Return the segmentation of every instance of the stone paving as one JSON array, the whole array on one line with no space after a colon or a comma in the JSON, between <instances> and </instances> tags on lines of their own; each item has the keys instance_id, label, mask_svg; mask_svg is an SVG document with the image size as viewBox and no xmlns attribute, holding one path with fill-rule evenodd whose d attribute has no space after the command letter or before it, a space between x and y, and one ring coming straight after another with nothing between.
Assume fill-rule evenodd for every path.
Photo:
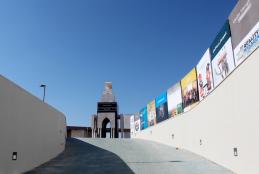
<instances>
[{"instance_id":1,"label":"stone paving","mask_svg":"<svg viewBox=\"0 0 259 174\"><path fill-rule=\"evenodd\" d=\"M100 174L104 173L109 174L129 174L133 173L142 174L213 174L232 174L234 173L204 158L184 150L176 150L175 148L149 141L134 139L79 139L67 139L66 150L56 158L29 172L26 174L62 174L69 174L67 173L76 174L84 173L88 174Z\"/></svg>"}]
</instances>

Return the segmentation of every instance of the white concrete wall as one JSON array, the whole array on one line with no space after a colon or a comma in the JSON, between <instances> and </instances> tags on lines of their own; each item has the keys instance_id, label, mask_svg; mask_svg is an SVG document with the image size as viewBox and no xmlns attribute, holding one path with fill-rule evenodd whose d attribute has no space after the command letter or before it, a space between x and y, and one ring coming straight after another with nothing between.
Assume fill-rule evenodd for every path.
<instances>
[{"instance_id":1,"label":"white concrete wall","mask_svg":"<svg viewBox=\"0 0 259 174\"><path fill-rule=\"evenodd\" d=\"M244 174L259 174L259 119L259 61L259 49L258 49L242 64L219 86L204 100L200 104L190 111L175 118L172 118L153 127L147 129L136 135L136 138L146 139L160 142L168 145L186 149L209 159L237 173ZM234 156L233 148L237 147L238 153L238 157ZM202 145L200 145L200 140L202 140ZM174 138L172 138L172 134L174 134Z\"/></svg>"},{"instance_id":2,"label":"white concrete wall","mask_svg":"<svg viewBox=\"0 0 259 174\"><path fill-rule=\"evenodd\" d=\"M34 168L56 156L63 151L65 146L66 124L65 116L50 106L44 103L38 99L8 80L1 76L0 77L0 174L13 174L25 172ZM16 161L12 161L12 152L18 152L18 158Z\"/></svg>"}]
</instances>

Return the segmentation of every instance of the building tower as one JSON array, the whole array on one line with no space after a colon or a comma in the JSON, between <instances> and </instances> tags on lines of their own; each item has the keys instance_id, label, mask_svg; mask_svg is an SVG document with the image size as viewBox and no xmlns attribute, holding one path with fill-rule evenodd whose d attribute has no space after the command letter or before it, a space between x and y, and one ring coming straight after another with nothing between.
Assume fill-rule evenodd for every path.
<instances>
[{"instance_id":1,"label":"building tower","mask_svg":"<svg viewBox=\"0 0 259 174\"><path fill-rule=\"evenodd\" d=\"M118 105L116 101L116 99L112 91L112 83L110 82L105 82L105 86L104 91L101 97L100 102L97 103L97 115L93 115L92 118L92 124L93 132L92 130L93 136L91 137L96 138L104 138L108 137L113 138L118 138L118 121L119 117L118 112Z\"/></svg>"}]
</instances>

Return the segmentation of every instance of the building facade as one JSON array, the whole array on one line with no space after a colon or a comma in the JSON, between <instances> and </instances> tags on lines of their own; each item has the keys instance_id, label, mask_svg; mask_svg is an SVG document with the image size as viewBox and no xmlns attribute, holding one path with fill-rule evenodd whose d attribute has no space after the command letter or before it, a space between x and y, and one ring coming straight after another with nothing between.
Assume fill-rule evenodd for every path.
<instances>
[{"instance_id":1,"label":"building facade","mask_svg":"<svg viewBox=\"0 0 259 174\"><path fill-rule=\"evenodd\" d=\"M112 83L110 82L105 82L105 88L103 94L102 94L100 102L97 103L97 113L92 116L92 137L95 138L129 138L130 136L130 119L129 115L125 114L119 114L119 108L115 96L112 91Z\"/></svg>"},{"instance_id":2,"label":"building facade","mask_svg":"<svg viewBox=\"0 0 259 174\"><path fill-rule=\"evenodd\" d=\"M87 127L71 126L67 126L67 137L74 137L87 138L91 138L92 136L92 129L91 127Z\"/></svg>"}]
</instances>

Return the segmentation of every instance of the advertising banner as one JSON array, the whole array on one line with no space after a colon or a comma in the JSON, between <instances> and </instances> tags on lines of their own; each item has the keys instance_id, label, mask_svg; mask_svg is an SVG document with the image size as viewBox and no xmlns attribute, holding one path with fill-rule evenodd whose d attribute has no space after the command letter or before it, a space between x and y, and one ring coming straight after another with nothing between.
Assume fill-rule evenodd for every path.
<instances>
[{"instance_id":1,"label":"advertising banner","mask_svg":"<svg viewBox=\"0 0 259 174\"><path fill-rule=\"evenodd\" d=\"M140 110L140 125L141 123L140 129L142 130L147 128L148 126L147 110L147 107L144 107L144 108Z\"/></svg>"},{"instance_id":2,"label":"advertising banner","mask_svg":"<svg viewBox=\"0 0 259 174\"><path fill-rule=\"evenodd\" d=\"M196 106L199 101L199 97L197 84L197 80L196 69L194 68L181 80L181 84L182 92L183 102L184 112L188 111L189 110L195 106Z\"/></svg>"},{"instance_id":3,"label":"advertising banner","mask_svg":"<svg viewBox=\"0 0 259 174\"><path fill-rule=\"evenodd\" d=\"M134 114L135 130L135 134L136 133L140 132L140 115L141 114L138 113Z\"/></svg>"},{"instance_id":4,"label":"advertising banner","mask_svg":"<svg viewBox=\"0 0 259 174\"><path fill-rule=\"evenodd\" d=\"M157 97L155 101L156 105L156 123L158 123L167 119L168 119L168 113L167 98L167 93L165 92L163 93Z\"/></svg>"},{"instance_id":5,"label":"advertising banner","mask_svg":"<svg viewBox=\"0 0 259 174\"><path fill-rule=\"evenodd\" d=\"M147 104L147 108L148 122L148 126L152 126L156 124L156 111L155 100L151 101L151 102Z\"/></svg>"},{"instance_id":6,"label":"advertising banner","mask_svg":"<svg viewBox=\"0 0 259 174\"><path fill-rule=\"evenodd\" d=\"M130 118L130 128L131 136L134 135L135 129L134 115L133 114Z\"/></svg>"},{"instance_id":7,"label":"advertising banner","mask_svg":"<svg viewBox=\"0 0 259 174\"><path fill-rule=\"evenodd\" d=\"M201 100L205 98L213 89L213 80L211 64L210 52L209 49L208 49L203 56L199 62L196 67L197 73L198 83L199 95L199 99Z\"/></svg>"},{"instance_id":8,"label":"advertising banner","mask_svg":"<svg viewBox=\"0 0 259 174\"><path fill-rule=\"evenodd\" d=\"M183 112L183 108L182 97L181 87L180 83L178 83L176 84L167 90L168 109L168 113L169 117L174 117L179 114Z\"/></svg>"},{"instance_id":9,"label":"advertising banner","mask_svg":"<svg viewBox=\"0 0 259 174\"><path fill-rule=\"evenodd\" d=\"M259 45L259 22L258 24L259 18L259 1L257 0L239 0L236 6L232 12L229 17L230 28L231 28L232 41L234 52L234 56L236 65L238 65L246 59Z\"/></svg>"},{"instance_id":10,"label":"advertising banner","mask_svg":"<svg viewBox=\"0 0 259 174\"><path fill-rule=\"evenodd\" d=\"M214 87L218 86L230 73L234 70L235 66L231 41L231 36L230 29L228 21L224 24L224 25L219 33L214 40L211 46L210 45L210 50L212 62L213 79L214 83Z\"/></svg>"}]
</instances>

